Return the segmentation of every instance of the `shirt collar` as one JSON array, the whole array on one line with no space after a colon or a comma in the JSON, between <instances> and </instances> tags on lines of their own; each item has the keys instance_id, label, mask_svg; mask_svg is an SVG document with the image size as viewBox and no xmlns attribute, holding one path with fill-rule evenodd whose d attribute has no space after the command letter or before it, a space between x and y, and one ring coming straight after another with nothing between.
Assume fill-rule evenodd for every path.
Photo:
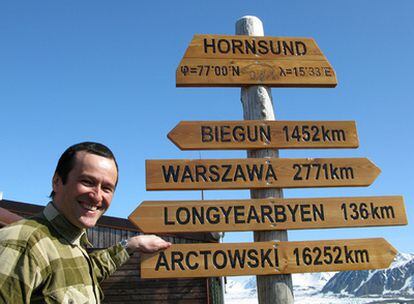
<instances>
[{"instance_id":1,"label":"shirt collar","mask_svg":"<svg viewBox=\"0 0 414 304\"><path fill-rule=\"evenodd\" d=\"M55 207L52 202L49 202L47 206L43 209L43 214L45 217L51 224L56 231L60 234L71 244L79 246L82 243L90 244L87 238L85 229L78 228L68 221Z\"/></svg>"}]
</instances>

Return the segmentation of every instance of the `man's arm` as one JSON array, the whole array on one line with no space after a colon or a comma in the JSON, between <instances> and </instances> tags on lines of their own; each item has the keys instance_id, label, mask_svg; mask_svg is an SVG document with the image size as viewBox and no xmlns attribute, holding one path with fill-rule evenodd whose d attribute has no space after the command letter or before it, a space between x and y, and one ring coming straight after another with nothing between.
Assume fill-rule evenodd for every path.
<instances>
[{"instance_id":1,"label":"man's arm","mask_svg":"<svg viewBox=\"0 0 414 304\"><path fill-rule=\"evenodd\" d=\"M127 261L132 253L136 252L151 253L171 247L171 243L166 241L159 237L154 235L138 235L128 239L125 246L118 244L107 249L99 250L93 252L89 254L93 264L93 268L99 282L101 282L114 272L119 267Z\"/></svg>"},{"instance_id":2,"label":"man's arm","mask_svg":"<svg viewBox=\"0 0 414 304\"><path fill-rule=\"evenodd\" d=\"M0 244L0 259L1 263L0 270L0 303L30 303L31 298L33 291L41 282L41 272L40 268L37 264L36 259L32 257L31 252L25 247L15 244Z\"/></svg>"},{"instance_id":3,"label":"man's arm","mask_svg":"<svg viewBox=\"0 0 414 304\"><path fill-rule=\"evenodd\" d=\"M166 241L159 237L155 235L141 235L132 237L127 240L126 249L131 255L134 251L145 253L151 253L166 249L170 247L171 243Z\"/></svg>"}]
</instances>

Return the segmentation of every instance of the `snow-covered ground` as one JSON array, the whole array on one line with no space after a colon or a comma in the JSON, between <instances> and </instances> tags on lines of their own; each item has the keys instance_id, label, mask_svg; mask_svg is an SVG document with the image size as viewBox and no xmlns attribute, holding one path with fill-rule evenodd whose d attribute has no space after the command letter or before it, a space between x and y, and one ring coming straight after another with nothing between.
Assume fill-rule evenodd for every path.
<instances>
[{"instance_id":1,"label":"snow-covered ground","mask_svg":"<svg viewBox=\"0 0 414 304\"><path fill-rule=\"evenodd\" d=\"M323 294L319 292L326 283L335 273L307 273L305 274L296 274L292 275L293 285L294 283L295 304L359 304L378 303L397 304L414 303L414 299L409 299L402 297L396 297L393 299L381 297L370 297L358 298L347 296L340 296L327 294ZM258 304L255 277L240 277L238 278L227 278L225 297L225 304Z\"/></svg>"},{"instance_id":2,"label":"snow-covered ground","mask_svg":"<svg viewBox=\"0 0 414 304\"><path fill-rule=\"evenodd\" d=\"M396 300L397 299L377 298L343 298L323 296L314 296L312 297L295 297L294 304L344 304L378 304L382 303L387 304L403 304L414 303L413 299L407 299L403 298ZM257 298L242 298L244 299L231 298L225 297L225 304L257 304L258 302Z\"/></svg>"}]
</instances>

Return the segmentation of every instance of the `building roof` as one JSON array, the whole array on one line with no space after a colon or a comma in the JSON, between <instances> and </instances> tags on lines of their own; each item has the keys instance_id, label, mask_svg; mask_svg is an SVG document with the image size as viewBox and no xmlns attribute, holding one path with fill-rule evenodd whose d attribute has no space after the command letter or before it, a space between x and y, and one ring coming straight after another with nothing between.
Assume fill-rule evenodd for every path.
<instances>
[{"instance_id":1,"label":"building roof","mask_svg":"<svg viewBox=\"0 0 414 304\"><path fill-rule=\"evenodd\" d=\"M0 227L2 227L9 224L19 220L23 217L11 212L6 209L0 207Z\"/></svg>"}]
</instances>

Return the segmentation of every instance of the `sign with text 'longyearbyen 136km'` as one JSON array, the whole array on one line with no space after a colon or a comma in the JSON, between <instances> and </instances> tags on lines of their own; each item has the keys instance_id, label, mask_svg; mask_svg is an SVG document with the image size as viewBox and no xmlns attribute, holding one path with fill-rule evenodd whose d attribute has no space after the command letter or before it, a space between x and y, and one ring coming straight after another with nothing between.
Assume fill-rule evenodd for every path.
<instances>
[{"instance_id":1,"label":"sign with text 'longyearbyen 136km'","mask_svg":"<svg viewBox=\"0 0 414 304\"><path fill-rule=\"evenodd\" d=\"M316 187L367 186L373 182L380 172L379 168L366 158L325 158L305 159L252 158L248 159L219 159L197 160L146 160L146 190L186 190L209 189L247 189L270 188L293 188Z\"/></svg>"},{"instance_id":2,"label":"sign with text 'longyearbyen 136km'","mask_svg":"<svg viewBox=\"0 0 414 304\"><path fill-rule=\"evenodd\" d=\"M233 149L294 148L358 148L358 140L356 128L354 121L264 121L246 120L244 121L181 121L168 135L169 139L182 150L194 150Z\"/></svg>"},{"instance_id":3,"label":"sign with text 'longyearbyen 136km'","mask_svg":"<svg viewBox=\"0 0 414 304\"><path fill-rule=\"evenodd\" d=\"M236 87L251 85L264 85L272 87L335 87L337 82L334 70L313 39L309 38L234 36L212 35L194 35L193 39L187 49L185 54L176 71L176 87L205 87L231 86Z\"/></svg>"},{"instance_id":4,"label":"sign with text 'longyearbyen 136km'","mask_svg":"<svg viewBox=\"0 0 414 304\"><path fill-rule=\"evenodd\" d=\"M174 244L167 250L152 254L143 254L141 262L141 278L206 277L245 275L255 275L278 274L333 271L360 270L387 268L393 260L398 251L382 238L367 239L330 240L295 242L265 242L222 244Z\"/></svg>"},{"instance_id":5,"label":"sign with text 'longyearbyen 136km'","mask_svg":"<svg viewBox=\"0 0 414 304\"><path fill-rule=\"evenodd\" d=\"M133 223L142 231L146 233L210 232L233 231L283 230L292 229L343 228L375 226L407 225L407 220L402 196L383 196L381 197L349 197L327 198L279 199L275 198L242 200L214 200L192 201L144 201L129 215L129 220Z\"/></svg>"}]
</instances>

